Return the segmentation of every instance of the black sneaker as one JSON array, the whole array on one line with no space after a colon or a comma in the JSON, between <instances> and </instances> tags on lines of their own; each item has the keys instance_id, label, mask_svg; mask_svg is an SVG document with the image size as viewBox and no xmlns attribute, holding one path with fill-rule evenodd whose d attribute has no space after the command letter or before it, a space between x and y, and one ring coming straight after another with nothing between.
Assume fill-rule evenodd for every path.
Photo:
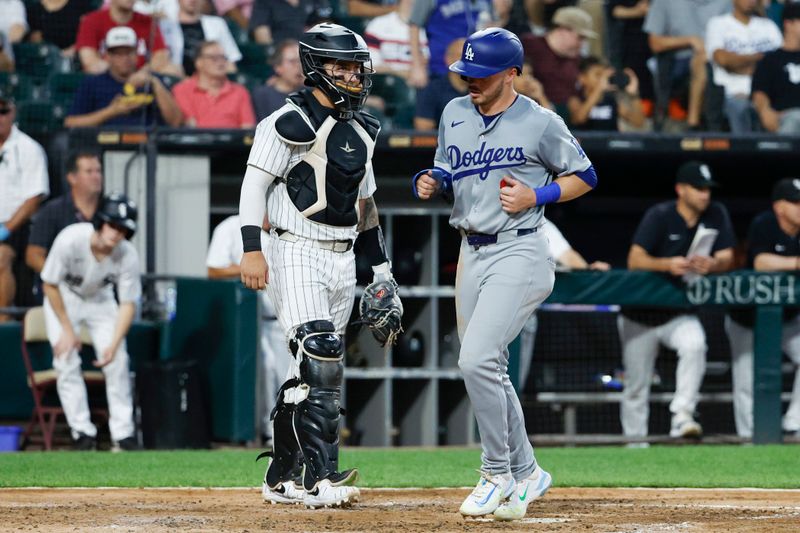
<instances>
[{"instance_id":1,"label":"black sneaker","mask_svg":"<svg viewBox=\"0 0 800 533\"><path fill-rule=\"evenodd\" d=\"M111 449L112 452L129 451L137 451L141 450L141 449L135 437L131 436L116 442Z\"/></svg>"},{"instance_id":2,"label":"black sneaker","mask_svg":"<svg viewBox=\"0 0 800 533\"><path fill-rule=\"evenodd\" d=\"M97 445L96 438L79 432L79 437L73 440L73 450L80 451L93 451L97 449Z\"/></svg>"}]
</instances>

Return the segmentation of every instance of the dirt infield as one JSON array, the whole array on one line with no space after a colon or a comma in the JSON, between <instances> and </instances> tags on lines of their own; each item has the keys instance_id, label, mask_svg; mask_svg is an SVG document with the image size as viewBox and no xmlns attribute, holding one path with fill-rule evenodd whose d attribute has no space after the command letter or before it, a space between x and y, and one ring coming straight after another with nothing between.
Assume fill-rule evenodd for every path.
<instances>
[{"instance_id":1,"label":"dirt infield","mask_svg":"<svg viewBox=\"0 0 800 533\"><path fill-rule=\"evenodd\" d=\"M504 531L691 532L699 531L726 532L740 531L759 532L797 531L800 523L800 491L795 491L648 489L580 489L562 488L553 490L530 508L527 518L519 522L501 523L490 520L463 520L456 511L467 490L365 490L358 505L346 510L307 510L298 506L265 505L256 489L213 490L155 489L25 489L0 491L0 530L73 531L296 531L324 532L329 531L386 531L395 532Z\"/></svg>"}]
</instances>

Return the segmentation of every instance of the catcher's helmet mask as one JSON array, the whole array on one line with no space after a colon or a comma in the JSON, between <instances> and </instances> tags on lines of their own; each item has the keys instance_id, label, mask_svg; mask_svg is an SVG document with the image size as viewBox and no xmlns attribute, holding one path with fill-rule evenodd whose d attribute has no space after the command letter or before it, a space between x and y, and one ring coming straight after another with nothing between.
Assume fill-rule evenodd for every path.
<instances>
[{"instance_id":1,"label":"catcher's helmet mask","mask_svg":"<svg viewBox=\"0 0 800 533\"><path fill-rule=\"evenodd\" d=\"M119 193L112 193L103 197L100 205L93 218L93 225L97 231L106 223L115 227L125 232L127 240L133 237L137 229L138 208L135 203L128 199L126 195Z\"/></svg>"},{"instance_id":2,"label":"catcher's helmet mask","mask_svg":"<svg viewBox=\"0 0 800 533\"><path fill-rule=\"evenodd\" d=\"M463 45L461 59L451 64L449 70L458 74L465 78L486 78L510 68L516 68L517 75L521 75L523 66L523 47L518 37L510 31L496 27L491 27L474 33L467 38Z\"/></svg>"},{"instance_id":3,"label":"catcher's helmet mask","mask_svg":"<svg viewBox=\"0 0 800 533\"><path fill-rule=\"evenodd\" d=\"M362 109L372 87L371 76L374 72L366 43L360 35L340 25L329 23L322 23L311 28L303 35L299 45L301 63L307 86L320 88L340 114L340 119L350 119L354 113ZM331 74L338 62L360 63L360 72L335 76Z\"/></svg>"}]
</instances>

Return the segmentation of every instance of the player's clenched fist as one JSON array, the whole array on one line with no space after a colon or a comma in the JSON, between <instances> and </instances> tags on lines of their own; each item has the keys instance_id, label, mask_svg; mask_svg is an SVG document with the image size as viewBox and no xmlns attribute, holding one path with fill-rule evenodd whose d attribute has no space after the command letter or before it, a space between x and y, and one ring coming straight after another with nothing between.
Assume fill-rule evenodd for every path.
<instances>
[{"instance_id":1,"label":"player's clenched fist","mask_svg":"<svg viewBox=\"0 0 800 533\"><path fill-rule=\"evenodd\" d=\"M241 278L242 283L249 289L258 290L264 289L269 280L267 264L262 251L253 251L244 253L240 264Z\"/></svg>"},{"instance_id":2,"label":"player's clenched fist","mask_svg":"<svg viewBox=\"0 0 800 533\"><path fill-rule=\"evenodd\" d=\"M521 182L509 176L505 176L501 182L500 195L500 202L504 211L511 214L520 212L536 205L536 195L532 189Z\"/></svg>"},{"instance_id":3,"label":"player's clenched fist","mask_svg":"<svg viewBox=\"0 0 800 533\"><path fill-rule=\"evenodd\" d=\"M418 197L423 200L427 200L437 193L439 188L439 181L432 177L431 171L427 171L427 172L419 176L416 181L416 189Z\"/></svg>"}]
</instances>

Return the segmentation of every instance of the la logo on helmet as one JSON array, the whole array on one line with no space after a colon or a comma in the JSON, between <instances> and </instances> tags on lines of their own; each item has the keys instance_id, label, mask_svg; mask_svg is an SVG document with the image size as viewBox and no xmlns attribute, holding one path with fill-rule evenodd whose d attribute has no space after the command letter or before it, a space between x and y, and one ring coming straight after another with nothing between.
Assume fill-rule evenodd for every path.
<instances>
[{"instance_id":1,"label":"la logo on helmet","mask_svg":"<svg viewBox=\"0 0 800 533\"><path fill-rule=\"evenodd\" d=\"M471 43L467 43L465 53L464 55L466 60L473 61L474 57L474 53L472 49Z\"/></svg>"}]
</instances>

